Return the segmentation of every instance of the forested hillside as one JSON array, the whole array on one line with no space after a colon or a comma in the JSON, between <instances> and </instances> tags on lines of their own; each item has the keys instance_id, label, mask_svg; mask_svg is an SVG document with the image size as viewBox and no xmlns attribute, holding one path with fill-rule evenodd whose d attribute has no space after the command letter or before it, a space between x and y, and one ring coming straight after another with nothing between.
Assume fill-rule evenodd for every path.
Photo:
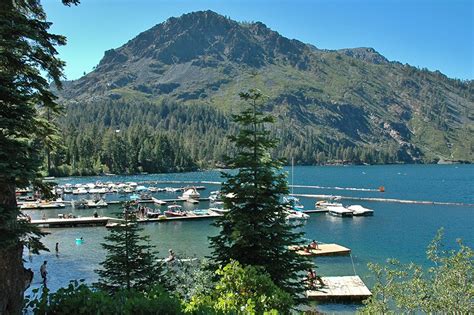
<instances>
[{"instance_id":1,"label":"forested hillside","mask_svg":"<svg viewBox=\"0 0 474 315\"><path fill-rule=\"evenodd\" d=\"M63 131L65 148L55 153L52 166L58 173L135 172L173 171L222 165L224 155L233 152L226 137L235 131L230 118L240 107L237 93L256 86L266 94L266 109L278 119L273 131L281 142L274 156L293 158L297 164L313 164L341 162L364 163L428 163L446 160L474 161L474 82L449 79L442 74L390 61L371 48L325 50L284 37L260 23L240 23L210 11L192 13L168 20L142 33L119 48L107 51L95 69L76 81L65 82L64 90L57 92L66 109L66 116L58 122ZM113 148L115 142L124 149Z\"/></svg>"}]
</instances>

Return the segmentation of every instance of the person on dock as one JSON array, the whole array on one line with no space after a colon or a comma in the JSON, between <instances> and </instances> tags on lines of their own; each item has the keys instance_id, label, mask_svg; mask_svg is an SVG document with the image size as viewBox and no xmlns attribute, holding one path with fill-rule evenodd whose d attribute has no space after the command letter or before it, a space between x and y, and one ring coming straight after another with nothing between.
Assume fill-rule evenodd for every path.
<instances>
[{"instance_id":1,"label":"person on dock","mask_svg":"<svg viewBox=\"0 0 474 315\"><path fill-rule=\"evenodd\" d=\"M42 220L46 220L47 218L46 219L46 215L43 211L42 218Z\"/></svg>"},{"instance_id":2,"label":"person on dock","mask_svg":"<svg viewBox=\"0 0 474 315\"><path fill-rule=\"evenodd\" d=\"M42 264L40 268L40 272L43 282L43 283L46 287L47 277L47 261L45 260L43 264Z\"/></svg>"},{"instance_id":3,"label":"person on dock","mask_svg":"<svg viewBox=\"0 0 474 315\"><path fill-rule=\"evenodd\" d=\"M316 287L316 285L315 281L318 281L319 285L322 287L325 285L321 278L321 277L316 274L315 270L310 268L309 270L308 268L307 279L310 290L311 289Z\"/></svg>"},{"instance_id":4,"label":"person on dock","mask_svg":"<svg viewBox=\"0 0 474 315\"><path fill-rule=\"evenodd\" d=\"M310 249L319 250L319 247L317 242L315 241L317 240L314 240L308 245L312 248Z\"/></svg>"},{"instance_id":5,"label":"person on dock","mask_svg":"<svg viewBox=\"0 0 474 315\"><path fill-rule=\"evenodd\" d=\"M96 209L93 214L94 219L95 218L98 218L98 214Z\"/></svg>"}]
</instances>

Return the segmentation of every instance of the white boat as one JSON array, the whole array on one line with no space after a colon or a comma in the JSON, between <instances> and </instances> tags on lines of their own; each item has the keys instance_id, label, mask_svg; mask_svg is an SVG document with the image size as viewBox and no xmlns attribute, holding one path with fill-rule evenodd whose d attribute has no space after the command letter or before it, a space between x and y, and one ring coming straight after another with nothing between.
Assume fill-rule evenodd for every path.
<instances>
[{"instance_id":1,"label":"white boat","mask_svg":"<svg viewBox=\"0 0 474 315\"><path fill-rule=\"evenodd\" d=\"M353 214L353 216L372 216L374 212L372 209L369 209L364 207L360 205L352 205L346 208L350 210L351 210Z\"/></svg>"},{"instance_id":2,"label":"white boat","mask_svg":"<svg viewBox=\"0 0 474 315\"><path fill-rule=\"evenodd\" d=\"M290 209L297 211L303 211L304 207L300 202L298 198L291 196L286 196L288 197L283 197L283 202L288 204L290 207Z\"/></svg>"},{"instance_id":3,"label":"white boat","mask_svg":"<svg viewBox=\"0 0 474 315\"><path fill-rule=\"evenodd\" d=\"M209 200L214 203L217 202L221 201L222 199L221 200L221 195L220 191L213 191L210 193Z\"/></svg>"},{"instance_id":4,"label":"white boat","mask_svg":"<svg viewBox=\"0 0 474 315\"><path fill-rule=\"evenodd\" d=\"M315 203L315 207L321 209L327 209L329 207L343 207L342 203L333 202L321 200L322 201L318 201Z\"/></svg>"},{"instance_id":5,"label":"white boat","mask_svg":"<svg viewBox=\"0 0 474 315\"><path fill-rule=\"evenodd\" d=\"M155 204L162 205L166 205L166 202L162 200L158 199L154 197L151 198Z\"/></svg>"},{"instance_id":6,"label":"white boat","mask_svg":"<svg viewBox=\"0 0 474 315\"><path fill-rule=\"evenodd\" d=\"M183 193L181 197L181 198L186 200L191 199L198 200L200 197L200 193L195 189L197 188L192 187L190 188L186 188Z\"/></svg>"},{"instance_id":7,"label":"white boat","mask_svg":"<svg viewBox=\"0 0 474 315\"><path fill-rule=\"evenodd\" d=\"M309 218L309 215L304 213L300 211L292 210L288 210L286 219L289 220L305 220Z\"/></svg>"},{"instance_id":8,"label":"white boat","mask_svg":"<svg viewBox=\"0 0 474 315\"><path fill-rule=\"evenodd\" d=\"M65 204L60 201L51 201L49 202L40 202L38 207L41 209L51 209L64 208L65 206Z\"/></svg>"},{"instance_id":9,"label":"white boat","mask_svg":"<svg viewBox=\"0 0 474 315\"><path fill-rule=\"evenodd\" d=\"M350 210L342 206L328 206L327 209L329 213L330 214L335 216L346 217L351 217L353 216L353 212Z\"/></svg>"},{"instance_id":10,"label":"white boat","mask_svg":"<svg viewBox=\"0 0 474 315\"><path fill-rule=\"evenodd\" d=\"M109 205L102 199L98 199L94 200L87 200L85 206L89 208L97 208L106 207Z\"/></svg>"},{"instance_id":11,"label":"white boat","mask_svg":"<svg viewBox=\"0 0 474 315\"><path fill-rule=\"evenodd\" d=\"M72 192L72 194L77 195L84 194L88 194L88 191L83 187L79 187L81 188L74 189Z\"/></svg>"},{"instance_id":12,"label":"white boat","mask_svg":"<svg viewBox=\"0 0 474 315\"><path fill-rule=\"evenodd\" d=\"M150 210L152 209L147 209L146 214L147 217L150 218L157 218L161 215L161 211L157 209L155 209L155 211Z\"/></svg>"},{"instance_id":13,"label":"white boat","mask_svg":"<svg viewBox=\"0 0 474 315\"><path fill-rule=\"evenodd\" d=\"M230 210L231 209L226 209L222 208L212 207L213 208L209 208L210 213L211 212L215 212L215 213L223 215L224 214L229 212Z\"/></svg>"},{"instance_id":14,"label":"white boat","mask_svg":"<svg viewBox=\"0 0 474 315\"><path fill-rule=\"evenodd\" d=\"M186 212L182 210L182 206L174 204L168 206L168 210L165 211L164 214L169 217L179 217L186 216L187 214Z\"/></svg>"}]
</instances>

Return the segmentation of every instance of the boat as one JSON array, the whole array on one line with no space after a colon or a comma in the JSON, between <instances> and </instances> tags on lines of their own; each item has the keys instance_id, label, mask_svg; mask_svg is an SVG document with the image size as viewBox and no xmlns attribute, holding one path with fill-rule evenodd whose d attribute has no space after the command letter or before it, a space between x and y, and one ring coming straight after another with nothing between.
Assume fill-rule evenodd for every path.
<instances>
[{"instance_id":1,"label":"boat","mask_svg":"<svg viewBox=\"0 0 474 315\"><path fill-rule=\"evenodd\" d=\"M181 197L181 199L187 200L190 199L198 200L200 197L200 193L193 187L189 187L191 188L185 188L183 193Z\"/></svg>"},{"instance_id":2,"label":"boat","mask_svg":"<svg viewBox=\"0 0 474 315\"><path fill-rule=\"evenodd\" d=\"M186 212L182 210L182 206L174 204L173 205L169 205L167 210L163 213L167 216L170 217L182 217L187 215L187 213Z\"/></svg>"},{"instance_id":3,"label":"boat","mask_svg":"<svg viewBox=\"0 0 474 315\"><path fill-rule=\"evenodd\" d=\"M353 212L350 210L342 206L328 206L326 209L328 210L329 214L336 216L343 217L351 217L353 216Z\"/></svg>"},{"instance_id":4,"label":"boat","mask_svg":"<svg viewBox=\"0 0 474 315\"><path fill-rule=\"evenodd\" d=\"M140 196L139 201L144 202L153 202L152 196L150 194L146 193L141 193Z\"/></svg>"},{"instance_id":5,"label":"boat","mask_svg":"<svg viewBox=\"0 0 474 315\"><path fill-rule=\"evenodd\" d=\"M88 191L83 187L82 187L72 190L72 193L73 195L88 194Z\"/></svg>"},{"instance_id":6,"label":"boat","mask_svg":"<svg viewBox=\"0 0 474 315\"><path fill-rule=\"evenodd\" d=\"M283 202L288 204L290 207L290 209L297 211L303 211L304 207L300 202L298 198L291 196L286 196L288 197L283 197Z\"/></svg>"},{"instance_id":7,"label":"boat","mask_svg":"<svg viewBox=\"0 0 474 315\"><path fill-rule=\"evenodd\" d=\"M58 200L56 201L46 201L40 202L38 207L41 209L51 209L64 208L65 206L65 204L61 201L63 200Z\"/></svg>"},{"instance_id":8,"label":"boat","mask_svg":"<svg viewBox=\"0 0 474 315\"><path fill-rule=\"evenodd\" d=\"M160 205L166 205L166 202L162 200L158 199L154 197L151 198L154 203Z\"/></svg>"},{"instance_id":9,"label":"boat","mask_svg":"<svg viewBox=\"0 0 474 315\"><path fill-rule=\"evenodd\" d=\"M218 214L221 214L222 215L229 212L230 210L231 209L226 209L218 207L213 207L209 208L209 211L214 212Z\"/></svg>"},{"instance_id":10,"label":"boat","mask_svg":"<svg viewBox=\"0 0 474 315\"><path fill-rule=\"evenodd\" d=\"M97 208L106 207L108 206L107 202L102 199L92 199L90 200L86 200L85 207L90 208Z\"/></svg>"},{"instance_id":11,"label":"boat","mask_svg":"<svg viewBox=\"0 0 474 315\"><path fill-rule=\"evenodd\" d=\"M140 199L140 196L137 194L133 194L128 198L132 201L136 201Z\"/></svg>"},{"instance_id":12,"label":"boat","mask_svg":"<svg viewBox=\"0 0 474 315\"><path fill-rule=\"evenodd\" d=\"M161 215L161 211L159 210L151 211L151 209L147 209L146 212L147 219L148 218L157 218Z\"/></svg>"},{"instance_id":13,"label":"boat","mask_svg":"<svg viewBox=\"0 0 474 315\"><path fill-rule=\"evenodd\" d=\"M204 209L196 209L192 211L194 212L193 213L197 215L207 215L209 214L208 210Z\"/></svg>"},{"instance_id":14,"label":"boat","mask_svg":"<svg viewBox=\"0 0 474 315\"><path fill-rule=\"evenodd\" d=\"M39 207L39 203L35 201L36 202L24 202L20 207L21 210L36 209L40 208Z\"/></svg>"},{"instance_id":15,"label":"boat","mask_svg":"<svg viewBox=\"0 0 474 315\"><path fill-rule=\"evenodd\" d=\"M329 207L341 207L343 206L342 203L330 202L331 201L320 200L322 201L317 201L315 204L316 208L321 209L327 209Z\"/></svg>"},{"instance_id":16,"label":"boat","mask_svg":"<svg viewBox=\"0 0 474 315\"><path fill-rule=\"evenodd\" d=\"M309 218L309 215L304 213L300 211L292 210L288 210L286 219L289 220L305 220Z\"/></svg>"},{"instance_id":17,"label":"boat","mask_svg":"<svg viewBox=\"0 0 474 315\"><path fill-rule=\"evenodd\" d=\"M352 205L346 208L350 210L351 210L353 214L353 216L372 216L374 212L372 209L369 209L364 207L360 205Z\"/></svg>"},{"instance_id":18,"label":"boat","mask_svg":"<svg viewBox=\"0 0 474 315\"><path fill-rule=\"evenodd\" d=\"M220 191L212 191L210 194L209 198L210 202L212 202L213 203L222 201L221 195Z\"/></svg>"}]
</instances>

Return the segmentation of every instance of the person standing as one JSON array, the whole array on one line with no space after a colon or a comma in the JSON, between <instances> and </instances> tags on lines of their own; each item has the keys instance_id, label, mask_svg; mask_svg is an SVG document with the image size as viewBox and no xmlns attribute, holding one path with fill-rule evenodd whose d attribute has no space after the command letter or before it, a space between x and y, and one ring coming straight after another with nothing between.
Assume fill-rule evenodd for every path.
<instances>
[{"instance_id":1,"label":"person standing","mask_svg":"<svg viewBox=\"0 0 474 315\"><path fill-rule=\"evenodd\" d=\"M47 279L47 272L48 274L47 270L46 265L47 267L47 262L46 259L42 265L41 265L40 269L40 273L43 280L43 284L46 285Z\"/></svg>"}]
</instances>

